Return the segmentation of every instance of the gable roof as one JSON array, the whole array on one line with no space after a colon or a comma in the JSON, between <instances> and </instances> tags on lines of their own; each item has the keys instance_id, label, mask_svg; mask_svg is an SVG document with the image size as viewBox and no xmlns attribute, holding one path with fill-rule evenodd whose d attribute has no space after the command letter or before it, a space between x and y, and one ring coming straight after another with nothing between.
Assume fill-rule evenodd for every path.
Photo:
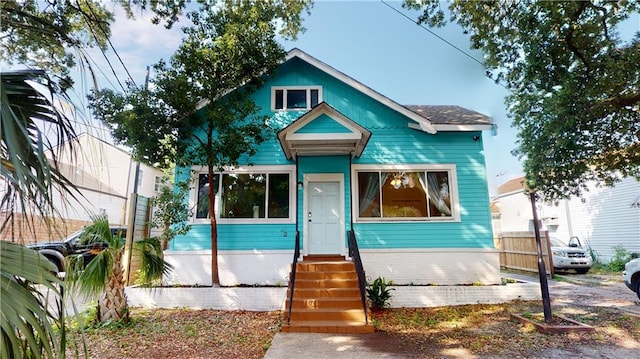
<instances>
[{"instance_id":1,"label":"gable roof","mask_svg":"<svg viewBox=\"0 0 640 359\"><path fill-rule=\"evenodd\" d=\"M297 48L293 48L286 56L286 61L297 58L320 70L376 100L416 122L415 126L420 130L434 135L437 131L429 120L417 113L412 111L356 80L339 71L332 67Z\"/></svg>"},{"instance_id":2,"label":"gable roof","mask_svg":"<svg viewBox=\"0 0 640 359\"><path fill-rule=\"evenodd\" d=\"M437 106L415 105L403 106L347 75L341 72L297 48L294 48L287 53L286 61L297 58L311 65L328 74L338 80L352 87L407 117L416 123L409 124L410 128L434 134L438 131L472 131L493 130L494 126L491 117L485 115L459 106Z\"/></svg>"},{"instance_id":3,"label":"gable roof","mask_svg":"<svg viewBox=\"0 0 640 359\"><path fill-rule=\"evenodd\" d=\"M287 159L294 159L298 156L349 154L356 158L361 155L369 140L371 132L350 119L325 102L321 102L280 131L277 136ZM325 131L319 131L315 130L308 133L302 130L315 121L323 121L326 115L335 125Z\"/></svg>"}]
</instances>

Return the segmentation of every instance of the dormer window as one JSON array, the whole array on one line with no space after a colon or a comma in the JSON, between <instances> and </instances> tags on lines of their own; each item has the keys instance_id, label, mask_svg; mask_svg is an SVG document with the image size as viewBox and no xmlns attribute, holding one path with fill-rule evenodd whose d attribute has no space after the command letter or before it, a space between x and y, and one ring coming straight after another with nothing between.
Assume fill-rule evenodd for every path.
<instances>
[{"instance_id":1,"label":"dormer window","mask_svg":"<svg viewBox=\"0 0 640 359\"><path fill-rule=\"evenodd\" d=\"M319 86L293 86L289 87L272 87L272 111L279 111L284 110L293 111L301 111L308 110L312 108L322 101L322 88Z\"/></svg>"}]
</instances>

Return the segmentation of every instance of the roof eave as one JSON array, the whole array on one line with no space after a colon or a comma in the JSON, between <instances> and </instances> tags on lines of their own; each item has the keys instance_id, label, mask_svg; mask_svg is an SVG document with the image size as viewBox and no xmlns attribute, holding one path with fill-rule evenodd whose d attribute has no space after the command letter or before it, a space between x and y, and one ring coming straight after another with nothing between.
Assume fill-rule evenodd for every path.
<instances>
[{"instance_id":1,"label":"roof eave","mask_svg":"<svg viewBox=\"0 0 640 359\"><path fill-rule=\"evenodd\" d=\"M376 100L390 108L398 112L416 122L420 130L434 135L438 131L429 120L374 90L360 82L345 74L325 63L317 59L297 48L294 48L286 54L286 62L296 57L300 59L348 85Z\"/></svg>"}]
</instances>

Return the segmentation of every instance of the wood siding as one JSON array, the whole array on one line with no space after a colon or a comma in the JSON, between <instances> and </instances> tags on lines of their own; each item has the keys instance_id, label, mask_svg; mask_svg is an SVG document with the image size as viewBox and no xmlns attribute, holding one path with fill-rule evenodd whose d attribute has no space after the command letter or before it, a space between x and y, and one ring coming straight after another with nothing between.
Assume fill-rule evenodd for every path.
<instances>
[{"instance_id":1,"label":"wood siding","mask_svg":"<svg viewBox=\"0 0 640 359\"><path fill-rule=\"evenodd\" d=\"M271 86L322 86L322 99L344 115L373 133L361 157L353 160L353 165L368 164L412 164L416 165L443 164L454 165L456 170L460 221L439 221L364 223L354 223L355 228L362 249L407 248L494 248L482 140L474 140L474 136L482 136L482 132L440 132L434 135L408 128L413 121L374 99L298 59L286 63L265 86L254 94L255 101L261 106L263 113L272 116L269 125L276 129L284 128L305 112L270 112ZM246 225L218 224L219 249L292 249L296 225ZM302 180L305 173L344 173L345 231L350 229L352 209L351 178L351 167L348 156L329 157L300 157L298 182ZM190 233L173 241L171 249L182 250L210 249L209 225L194 225ZM294 164L286 159L275 134L271 139L259 146L257 153L249 161L256 165ZM308 129L324 133L328 130L339 131L334 120L314 122ZM302 190L298 199L299 230L302 236ZM289 234L284 238L283 230ZM185 173L177 177L185 178Z\"/></svg>"}]
</instances>

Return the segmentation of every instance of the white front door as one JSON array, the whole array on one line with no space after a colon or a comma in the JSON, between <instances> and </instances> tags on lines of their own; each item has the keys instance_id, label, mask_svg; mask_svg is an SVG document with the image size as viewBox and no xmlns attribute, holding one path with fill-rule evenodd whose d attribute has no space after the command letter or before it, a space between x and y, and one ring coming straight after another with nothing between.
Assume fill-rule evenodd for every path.
<instances>
[{"instance_id":1,"label":"white front door","mask_svg":"<svg viewBox=\"0 0 640 359\"><path fill-rule=\"evenodd\" d=\"M308 254L342 254L344 247L344 228L342 194L340 181L310 181L306 183L307 207L306 219Z\"/></svg>"}]
</instances>

